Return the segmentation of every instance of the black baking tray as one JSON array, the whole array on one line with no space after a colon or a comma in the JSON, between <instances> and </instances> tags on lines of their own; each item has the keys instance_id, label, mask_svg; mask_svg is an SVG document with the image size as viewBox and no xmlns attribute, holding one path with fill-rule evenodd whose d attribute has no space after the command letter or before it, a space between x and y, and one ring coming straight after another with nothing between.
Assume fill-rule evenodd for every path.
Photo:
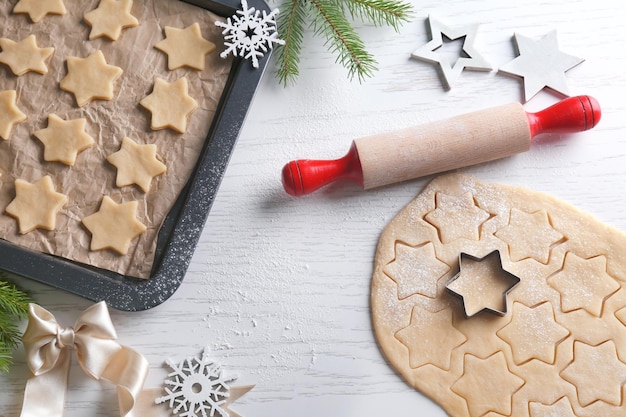
<instances>
[{"instance_id":1,"label":"black baking tray","mask_svg":"<svg viewBox=\"0 0 626 417\"><path fill-rule=\"evenodd\" d=\"M82 264L58 257L29 250L0 239L0 269L52 286L97 302L104 301L111 307L119 310L136 311L149 309L162 303L173 295L182 282L201 234L247 113L270 56L269 52L260 58L258 68L253 68L251 62L235 57L209 132L191 177L168 214L159 232L153 268L149 279L139 279ZM172 0L186 2L225 17L232 16L241 6L240 0ZM261 11L270 11L268 6L263 0L248 0L248 6Z\"/></svg>"}]
</instances>

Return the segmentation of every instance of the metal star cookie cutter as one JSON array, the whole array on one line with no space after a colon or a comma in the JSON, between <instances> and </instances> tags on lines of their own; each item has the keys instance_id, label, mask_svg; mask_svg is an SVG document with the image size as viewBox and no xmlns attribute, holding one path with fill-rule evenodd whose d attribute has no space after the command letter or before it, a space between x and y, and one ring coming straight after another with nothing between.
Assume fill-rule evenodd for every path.
<instances>
[{"instance_id":1,"label":"metal star cookie cutter","mask_svg":"<svg viewBox=\"0 0 626 417\"><path fill-rule=\"evenodd\" d=\"M502 316L506 315L508 308L508 294L520 283L520 278L505 269L502 265L500 250L495 250L481 258L473 256L463 252L459 254L459 272L452 277L446 284L447 290L462 300L466 318L469 318L483 311L487 311Z\"/></svg>"}]
</instances>

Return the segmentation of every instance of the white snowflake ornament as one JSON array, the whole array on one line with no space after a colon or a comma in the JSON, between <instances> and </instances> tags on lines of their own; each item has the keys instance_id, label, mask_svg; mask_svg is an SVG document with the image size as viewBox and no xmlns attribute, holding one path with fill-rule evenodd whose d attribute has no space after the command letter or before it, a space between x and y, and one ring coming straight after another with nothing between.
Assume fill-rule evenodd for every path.
<instances>
[{"instance_id":1,"label":"white snowflake ornament","mask_svg":"<svg viewBox=\"0 0 626 417\"><path fill-rule=\"evenodd\" d=\"M208 359L208 351L206 347L201 356L188 358L177 364L168 359L166 363L172 371L164 382L164 389L167 395L156 398L155 403L159 404L167 402L173 413L182 417L229 417L228 400L230 393L229 384L236 380L236 377L224 377L220 365Z\"/></svg>"},{"instance_id":2,"label":"white snowflake ornament","mask_svg":"<svg viewBox=\"0 0 626 417\"><path fill-rule=\"evenodd\" d=\"M237 10L235 14L228 18L226 22L215 21L216 26L224 28L222 32L224 36L224 44L226 48L219 56L225 58L230 54L251 60L254 68L259 68L259 58L262 58L275 44L284 45L284 41L278 38L276 18L280 10L274 9L268 15L264 9L262 13L253 7L248 7L247 0L242 0L242 10Z\"/></svg>"}]
</instances>

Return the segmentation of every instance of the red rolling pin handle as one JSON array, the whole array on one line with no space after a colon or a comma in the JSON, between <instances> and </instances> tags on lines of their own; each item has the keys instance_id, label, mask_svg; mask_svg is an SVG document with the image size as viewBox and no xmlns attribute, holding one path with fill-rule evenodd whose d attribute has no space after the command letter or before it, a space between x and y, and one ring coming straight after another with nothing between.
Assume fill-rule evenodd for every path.
<instances>
[{"instance_id":1,"label":"red rolling pin handle","mask_svg":"<svg viewBox=\"0 0 626 417\"><path fill-rule=\"evenodd\" d=\"M308 194L322 187L338 180L346 179L354 181L363 187L363 171L357 148L354 141L349 151L344 157L334 160L297 160L287 163L282 170L282 182L285 190L289 195L298 196ZM584 131L592 128L599 122L601 115L601 110L598 102L590 96L577 96L565 99L537 113L525 113L531 138L544 133L570 133ZM490 160L488 156L484 160Z\"/></svg>"}]
</instances>

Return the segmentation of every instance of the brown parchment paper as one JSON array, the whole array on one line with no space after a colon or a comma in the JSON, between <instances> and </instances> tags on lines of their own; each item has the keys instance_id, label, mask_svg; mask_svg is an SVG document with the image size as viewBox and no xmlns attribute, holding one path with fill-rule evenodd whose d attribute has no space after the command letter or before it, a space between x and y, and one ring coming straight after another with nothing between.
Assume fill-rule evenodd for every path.
<instances>
[{"instance_id":1,"label":"brown parchment paper","mask_svg":"<svg viewBox=\"0 0 626 417\"><path fill-rule=\"evenodd\" d=\"M101 38L89 42L88 37L91 28L83 20L84 14L96 8L100 0L64 0L68 13L62 16L48 14L40 23L32 24L28 15L11 13L18 0L2 0L0 4L0 36L19 42L30 34L35 34L39 48L53 46L56 50L48 63L49 72L45 75L30 72L18 78L7 66L0 64L0 91L14 89L18 93L17 106L29 117L26 122L16 125L9 141L0 141L0 238L33 250L51 254L137 278L148 278L153 264L158 230L190 175L210 127L232 63L219 57L223 44L222 32L213 24L219 17L203 9L175 0L135 0L131 13L141 22L138 27L125 29L117 41ZM118 203L135 200L139 202L138 219L148 227L147 231L132 241L128 255L122 256L111 250L89 251L91 235L81 222L83 218L97 211L105 194ZM67 194L69 202L58 214L56 231L38 230L23 235L18 234L17 221L5 213L5 208L15 196L14 180L19 178L33 183L45 175L51 175L56 191ZM124 74L115 83L115 97L112 101L96 100L81 108L77 106L73 94L60 90L59 82L67 73L66 57L74 56L83 58L100 49L108 63L123 68ZM187 131L181 135L169 129L154 131L150 130L150 113L138 103L152 92L155 76L171 82L185 76L189 83L189 93L200 105L190 117ZM145 194L136 185L119 188L115 186L116 168L106 161L106 157L118 150L125 135L141 144L156 143L158 157L167 167L167 172L153 180L151 190ZM83 117L87 119L87 132L96 140L96 145L80 153L74 166L43 160L43 144L33 135L34 131L47 127L47 118L51 112L66 120ZM172 71L167 70L167 56L153 46L164 38L164 26L184 28L196 22L200 24L203 36L218 46L207 58L204 71L183 68Z\"/></svg>"}]
</instances>

